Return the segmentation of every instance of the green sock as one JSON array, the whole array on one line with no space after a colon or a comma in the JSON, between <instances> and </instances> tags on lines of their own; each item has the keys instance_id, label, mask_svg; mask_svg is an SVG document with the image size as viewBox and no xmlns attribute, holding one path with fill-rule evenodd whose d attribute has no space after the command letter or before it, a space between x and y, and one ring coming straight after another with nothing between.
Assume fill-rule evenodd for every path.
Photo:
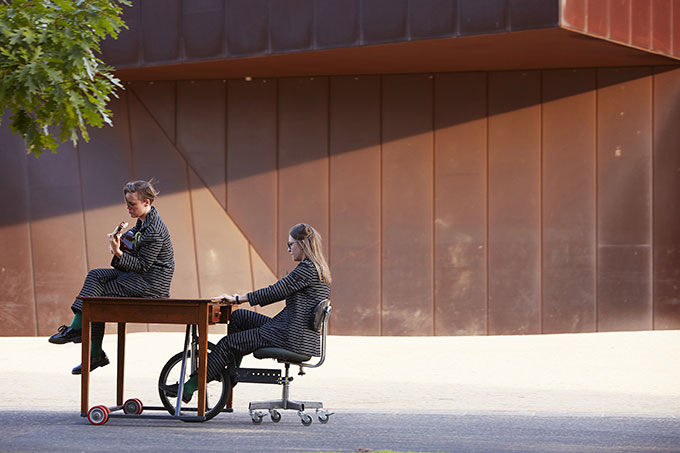
<instances>
[{"instance_id":1,"label":"green sock","mask_svg":"<svg viewBox=\"0 0 680 453\"><path fill-rule=\"evenodd\" d=\"M91 356L94 357L100 355L103 351L102 347L103 339L92 339L91 346Z\"/></svg>"},{"instance_id":2,"label":"green sock","mask_svg":"<svg viewBox=\"0 0 680 453\"><path fill-rule=\"evenodd\" d=\"M184 394L185 394L189 395L194 393L198 388L198 379L197 375L194 375L190 377L190 378L184 385L183 390Z\"/></svg>"},{"instance_id":3,"label":"green sock","mask_svg":"<svg viewBox=\"0 0 680 453\"><path fill-rule=\"evenodd\" d=\"M81 312L76 312L78 313L75 313L74 317L70 326L71 328L76 330L80 330L82 326L81 319L82 321L82 316Z\"/></svg>"}]
</instances>

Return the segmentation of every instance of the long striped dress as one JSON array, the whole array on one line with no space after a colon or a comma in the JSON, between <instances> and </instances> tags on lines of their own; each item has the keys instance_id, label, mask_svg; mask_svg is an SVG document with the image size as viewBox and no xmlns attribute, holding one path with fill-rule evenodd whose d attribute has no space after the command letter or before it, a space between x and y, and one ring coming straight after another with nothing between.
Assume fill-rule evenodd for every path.
<instances>
[{"instance_id":1,"label":"long striped dress","mask_svg":"<svg viewBox=\"0 0 680 453\"><path fill-rule=\"evenodd\" d=\"M272 318L249 310L235 310L230 319L228 335L222 338L208 356L208 380L215 380L223 368L231 364L239 364L242 357L260 348L274 346L305 355L320 356L320 333L313 328L313 312L318 303L330 297L330 287L320 280L314 264L308 259L304 259L287 276L270 286L248 293L247 297L251 306L264 306L285 299L285 308Z\"/></svg>"},{"instance_id":2,"label":"long striped dress","mask_svg":"<svg viewBox=\"0 0 680 453\"><path fill-rule=\"evenodd\" d=\"M93 269L89 271L78 297L116 296L121 297L147 297L151 298L168 297L171 283L174 272L174 253L169 231L154 206L150 210L143 223L140 218L130 231L138 236L138 240L132 251L125 251L121 257L114 256L111 262L113 269ZM104 333L104 323L92 323L92 339L102 338ZM71 307L73 313L82 312L82 301L77 297Z\"/></svg>"}]
</instances>

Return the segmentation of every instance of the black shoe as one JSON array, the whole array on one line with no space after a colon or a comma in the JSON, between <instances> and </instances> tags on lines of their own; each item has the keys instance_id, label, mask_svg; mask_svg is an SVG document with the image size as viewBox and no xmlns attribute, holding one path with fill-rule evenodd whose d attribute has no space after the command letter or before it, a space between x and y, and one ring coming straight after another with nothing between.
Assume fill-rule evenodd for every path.
<instances>
[{"instance_id":1,"label":"black shoe","mask_svg":"<svg viewBox=\"0 0 680 453\"><path fill-rule=\"evenodd\" d=\"M71 342L78 343L82 342L81 334L81 330L77 329L74 329L69 326L62 325L62 326L58 328L58 332L50 337L48 341L55 344L63 344Z\"/></svg>"},{"instance_id":2,"label":"black shoe","mask_svg":"<svg viewBox=\"0 0 680 453\"><path fill-rule=\"evenodd\" d=\"M169 397L177 397L178 391L178 383L170 385L164 384L159 384L159 388ZM189 394L184 392L182 396L182 401L185 403L190 403L193 394Z\"/></svg>"},{"instance_id":3,"label":"black shoe","mask_svg":"<svg viewBox=\"0 0 680 453\"><path fill-rule=\"evenodd\" d=\"M93 371L94 369L108 365L110 362L106 354L102 351L101 355L90 357L90 371ZM76 375L80 375L82 371L82 364L72 369L72 374Z\"/></svg>"}]
</instances>

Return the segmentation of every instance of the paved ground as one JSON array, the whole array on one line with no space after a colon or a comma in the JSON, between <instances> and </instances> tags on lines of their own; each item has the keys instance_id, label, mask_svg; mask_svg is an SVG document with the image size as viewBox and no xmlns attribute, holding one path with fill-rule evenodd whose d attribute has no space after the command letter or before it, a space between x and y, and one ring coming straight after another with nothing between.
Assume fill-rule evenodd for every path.
<instances>
[{"instance_id":1,"label":"paved ground","mask_svg":"<svg viewBox=\"0 0 680 453\"><path fill-rule=\"evenodd\" d=\"M85 452L101 442L122 442L141 450L185 450L200 439L205 450L250 451L355 451L362 448L419 451L680 451L680 331L645 332L491 337L329 337L328 363L293 382L292 397L302 399L319 399L336 412L327 426L316 422L311 427L303 428L294 412L287 412L280 424L252 425L246 410L248 401L277 398L280 391L277 386L241 384L236 388L235 411L203 424L187 424L172 420L111 420L103 427L90 426L79 414L79 378L69 374L80 358L79 345L50 345L45 338L0 338L1 386L5 391L0 406L0 451L44 451L73 445L73 438L85 440L73 450ZM183 333L137 333L128 335L126 397L138 397L147 405L157 405L156 378L165 361L182 347ZM90 404L113 404L115 396L115 335L106 335L104 346L113 364L93 372ZM276 367L275 361L244 360L244 366Z\"/></svg>"}]
</instances>

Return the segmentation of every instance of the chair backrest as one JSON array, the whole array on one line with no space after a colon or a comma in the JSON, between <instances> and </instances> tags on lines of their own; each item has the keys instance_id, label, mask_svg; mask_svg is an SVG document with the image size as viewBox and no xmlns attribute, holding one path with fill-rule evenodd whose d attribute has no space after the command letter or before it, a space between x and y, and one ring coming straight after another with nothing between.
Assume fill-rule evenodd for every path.
<instances>
[{"instance_id":1,"label":"chair backrest","mask_svg":"<svg viewBox=\"0 0 680 453\"><path fill-rule=\"evenodd\" d=\"M331 310L330 299L325 299L319 303L316 307L314 311L313 321L313 329L320 332L324 325L324 323L328 320Z\"/></svg>"},{"instance_id":2,"label":"chair backrest","mask_svg":"<svg viewBox=\"0 0 680 453\"><path fill-rule=\"evenodd\" d=\"M314 315L312 320L314 329L321 332L321 355L319 361L315 364L300 363L300 373L303 374L302 369L303 367L310 368L314 368L318 367L324 363L326 354L326 347L327 325L332 307L329 299L326 299L318 303L314 311Z\"/></svg>"}]
</instances>

